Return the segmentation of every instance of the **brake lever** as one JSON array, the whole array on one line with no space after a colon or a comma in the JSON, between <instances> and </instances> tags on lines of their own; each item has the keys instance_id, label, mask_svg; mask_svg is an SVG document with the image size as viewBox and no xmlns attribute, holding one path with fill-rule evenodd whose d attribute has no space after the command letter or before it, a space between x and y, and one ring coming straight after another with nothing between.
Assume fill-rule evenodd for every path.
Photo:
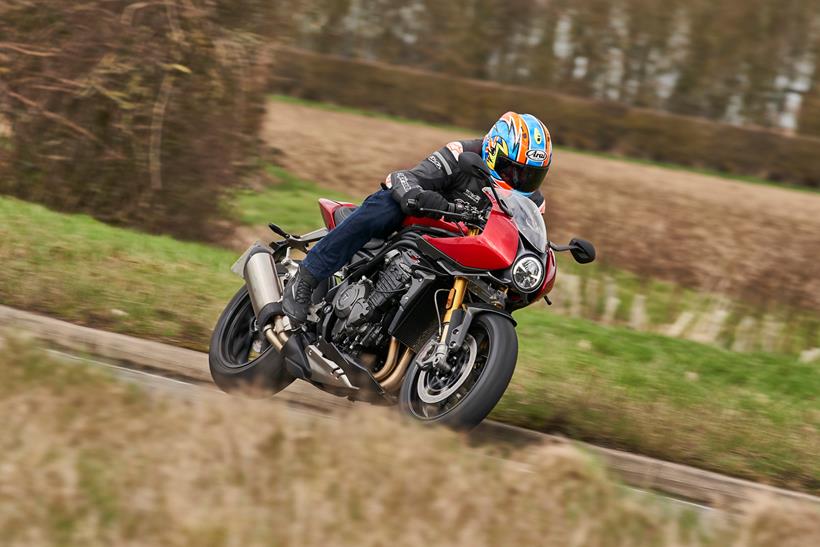
<instances>
[{"instance_id":1,"label":"brake lever","mask_svg":"<svg viewBox=\"0 0 820 547\"><path fill-rule=\"evenodd\" d=\"M432 214L439 215L446 220L464 222L470 224L483 220L483 214L477 211L473 211L466 213L459 213L434 209L420 208L415 211L424 214Z\"/></svg>"},{"instance_id":2,"label":"brake lever","mask_svg":"<svg viewBox=\"0 0 820 547\"><path fill-rule=\"evenodd\" d=\"M417 208L416 211L417 213L426 214L433 214L438 215L445 218L452 218L458 220L465 220L465 215L460 213L453 212L440 210L436 209L422 208Z\"/></svg>"}]
</instances>

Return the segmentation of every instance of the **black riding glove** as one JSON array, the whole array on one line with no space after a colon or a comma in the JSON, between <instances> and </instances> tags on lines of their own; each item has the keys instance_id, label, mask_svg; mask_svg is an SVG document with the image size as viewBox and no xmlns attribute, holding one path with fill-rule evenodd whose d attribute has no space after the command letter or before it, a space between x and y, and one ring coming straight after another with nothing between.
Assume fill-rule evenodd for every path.
<instances>
[{"instance_id":1,"label":"black riding glove","mask_svg":"<svg viewBox=\"0 0 820 547\"><path fill-rule=\"evenodd\" d=\"M419 211L422 209L429 209L448 212L452 212L452 204L445 199L442 195L436 192L415 188L410 190L402 197L400 206L405 215L418 215L434 217L440 217L442 213L430 213Z\"/></svg>"}]
</instances>

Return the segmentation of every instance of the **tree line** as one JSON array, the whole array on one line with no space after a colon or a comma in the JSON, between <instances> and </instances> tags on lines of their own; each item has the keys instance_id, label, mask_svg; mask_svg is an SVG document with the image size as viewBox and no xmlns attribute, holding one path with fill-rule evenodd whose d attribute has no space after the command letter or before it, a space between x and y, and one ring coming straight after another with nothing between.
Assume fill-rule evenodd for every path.
<instances>
[{"instance_id":1,"label":"tree line","mask_svg":"<svg viewBox=\"0 0 820 547\"><path fill-rule=\"evenodd\" d=\"M528 86L738 124L751 124L820 136L820 70L820 0L538 0L462 0L456 3L431 0L307 0L291 7L293 44L322 52L417 67L460 76Z\"/></svg>"},{"instance_id":2,"label":"tree line","mask_svg":"<svg viewBox=\"0 0 820 547\"><path fill-rule=\"evenodd\" d=\"M820 58L820 0L466 0L446 2L435 0L139 0L0 0L0 191L65 210L88 212L104 220L192 238L215 237L221 206L218 196L229 186L252 174L258 164L258 137L271 80L285 81L289 56L270 46L286 44L318 52L421 68L452 76L494 80L534 88L532 93L493 97L468 109L460 94L430 86L425 104L406 105L408 96L399 93L405 80L386 69L360 68L398 93L369 88L360 92L388 110L422 109L441 120L443 108L465 110L458 122L470 126L486 123L488 104L523 102L542 109L547 106L538 92L557 91L551 102L558 135L572 146L604 150L635 150L652 159L702 165L816 186L814 139L779 139L760 131L717 140L731 127L711 136L685 122L660 124L653 112L626 110L629 105L820 135L820 101L816 64ZM355 85L350 73L327 75L341 69L330 64L300 79L315 92ZM567 95L614 100L591 108L573 104ZM769 154L755 163L747 158L764 148ZM666 135L670 146L659 146L658 134Z\"/></svg>"}]
</instances>

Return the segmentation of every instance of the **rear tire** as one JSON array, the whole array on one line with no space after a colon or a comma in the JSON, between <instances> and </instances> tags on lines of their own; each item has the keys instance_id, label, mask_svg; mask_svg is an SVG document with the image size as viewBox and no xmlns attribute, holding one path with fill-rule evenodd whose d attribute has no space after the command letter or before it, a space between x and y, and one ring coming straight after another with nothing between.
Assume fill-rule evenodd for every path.
<instances>
[{"instance_id":1,"label":"rear tire","mask_svg":"<svg viewBox=\"0 0 820 547\"><path fill-rule=\"evenodd\" d=\"M491 411L502 397L510 381L516 365L518 348L516 331L511 321L495 313L484 313L474 319L468 333L473 340L461 350L469 352L471 345L476 348L476 356L472 357L471 374L478 378L467 377L454 393L439 403L428 403L423 400L419 390L424 388L426 376L422 378L422 373L415 360L406 374L400 393L400 407L402 411L423 422L441 424L458 429L468 430L477 426ZM429 390L425 398L431 399ZM440 383L446 387L446 379ZM441 393L447 393L443 387Z\"/></svg>"},{"instance_id":2,"label":"rear tire","mask_svg":"<svg viewBox=\"0 0 820 547\"><path fill-rule=\"evenodd\" d=\"M252 395L269 396L279 392L295 380L286 370L282 356L265 340L263 335L252 331L254 316L247 287L243 286L230 301L220 316L212 334L209 351L209 366L212 377L216 385L225 392L244 391ZM252 351L255 343L259 351Z\"/></svg>"}]
</instances>

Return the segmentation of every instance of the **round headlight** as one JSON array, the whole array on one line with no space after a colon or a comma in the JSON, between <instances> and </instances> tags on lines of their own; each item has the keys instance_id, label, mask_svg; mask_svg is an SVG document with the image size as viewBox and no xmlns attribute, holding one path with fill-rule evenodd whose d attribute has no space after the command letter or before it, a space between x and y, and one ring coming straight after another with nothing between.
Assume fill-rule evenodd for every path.
<instances>
[{"instance_id":1,"label":"round headlight","mask_svg":"<svg viewBox=\"0 0 820 547\"><path fill-rule=\"evenodd\" d=\"M512 273L513 281L516 287L522 292L530 292L539 288L543 280L544 272L544 267L540 260L534 256L528 255L518 259L513 266Z\"/></svg>"}]
</instances>

